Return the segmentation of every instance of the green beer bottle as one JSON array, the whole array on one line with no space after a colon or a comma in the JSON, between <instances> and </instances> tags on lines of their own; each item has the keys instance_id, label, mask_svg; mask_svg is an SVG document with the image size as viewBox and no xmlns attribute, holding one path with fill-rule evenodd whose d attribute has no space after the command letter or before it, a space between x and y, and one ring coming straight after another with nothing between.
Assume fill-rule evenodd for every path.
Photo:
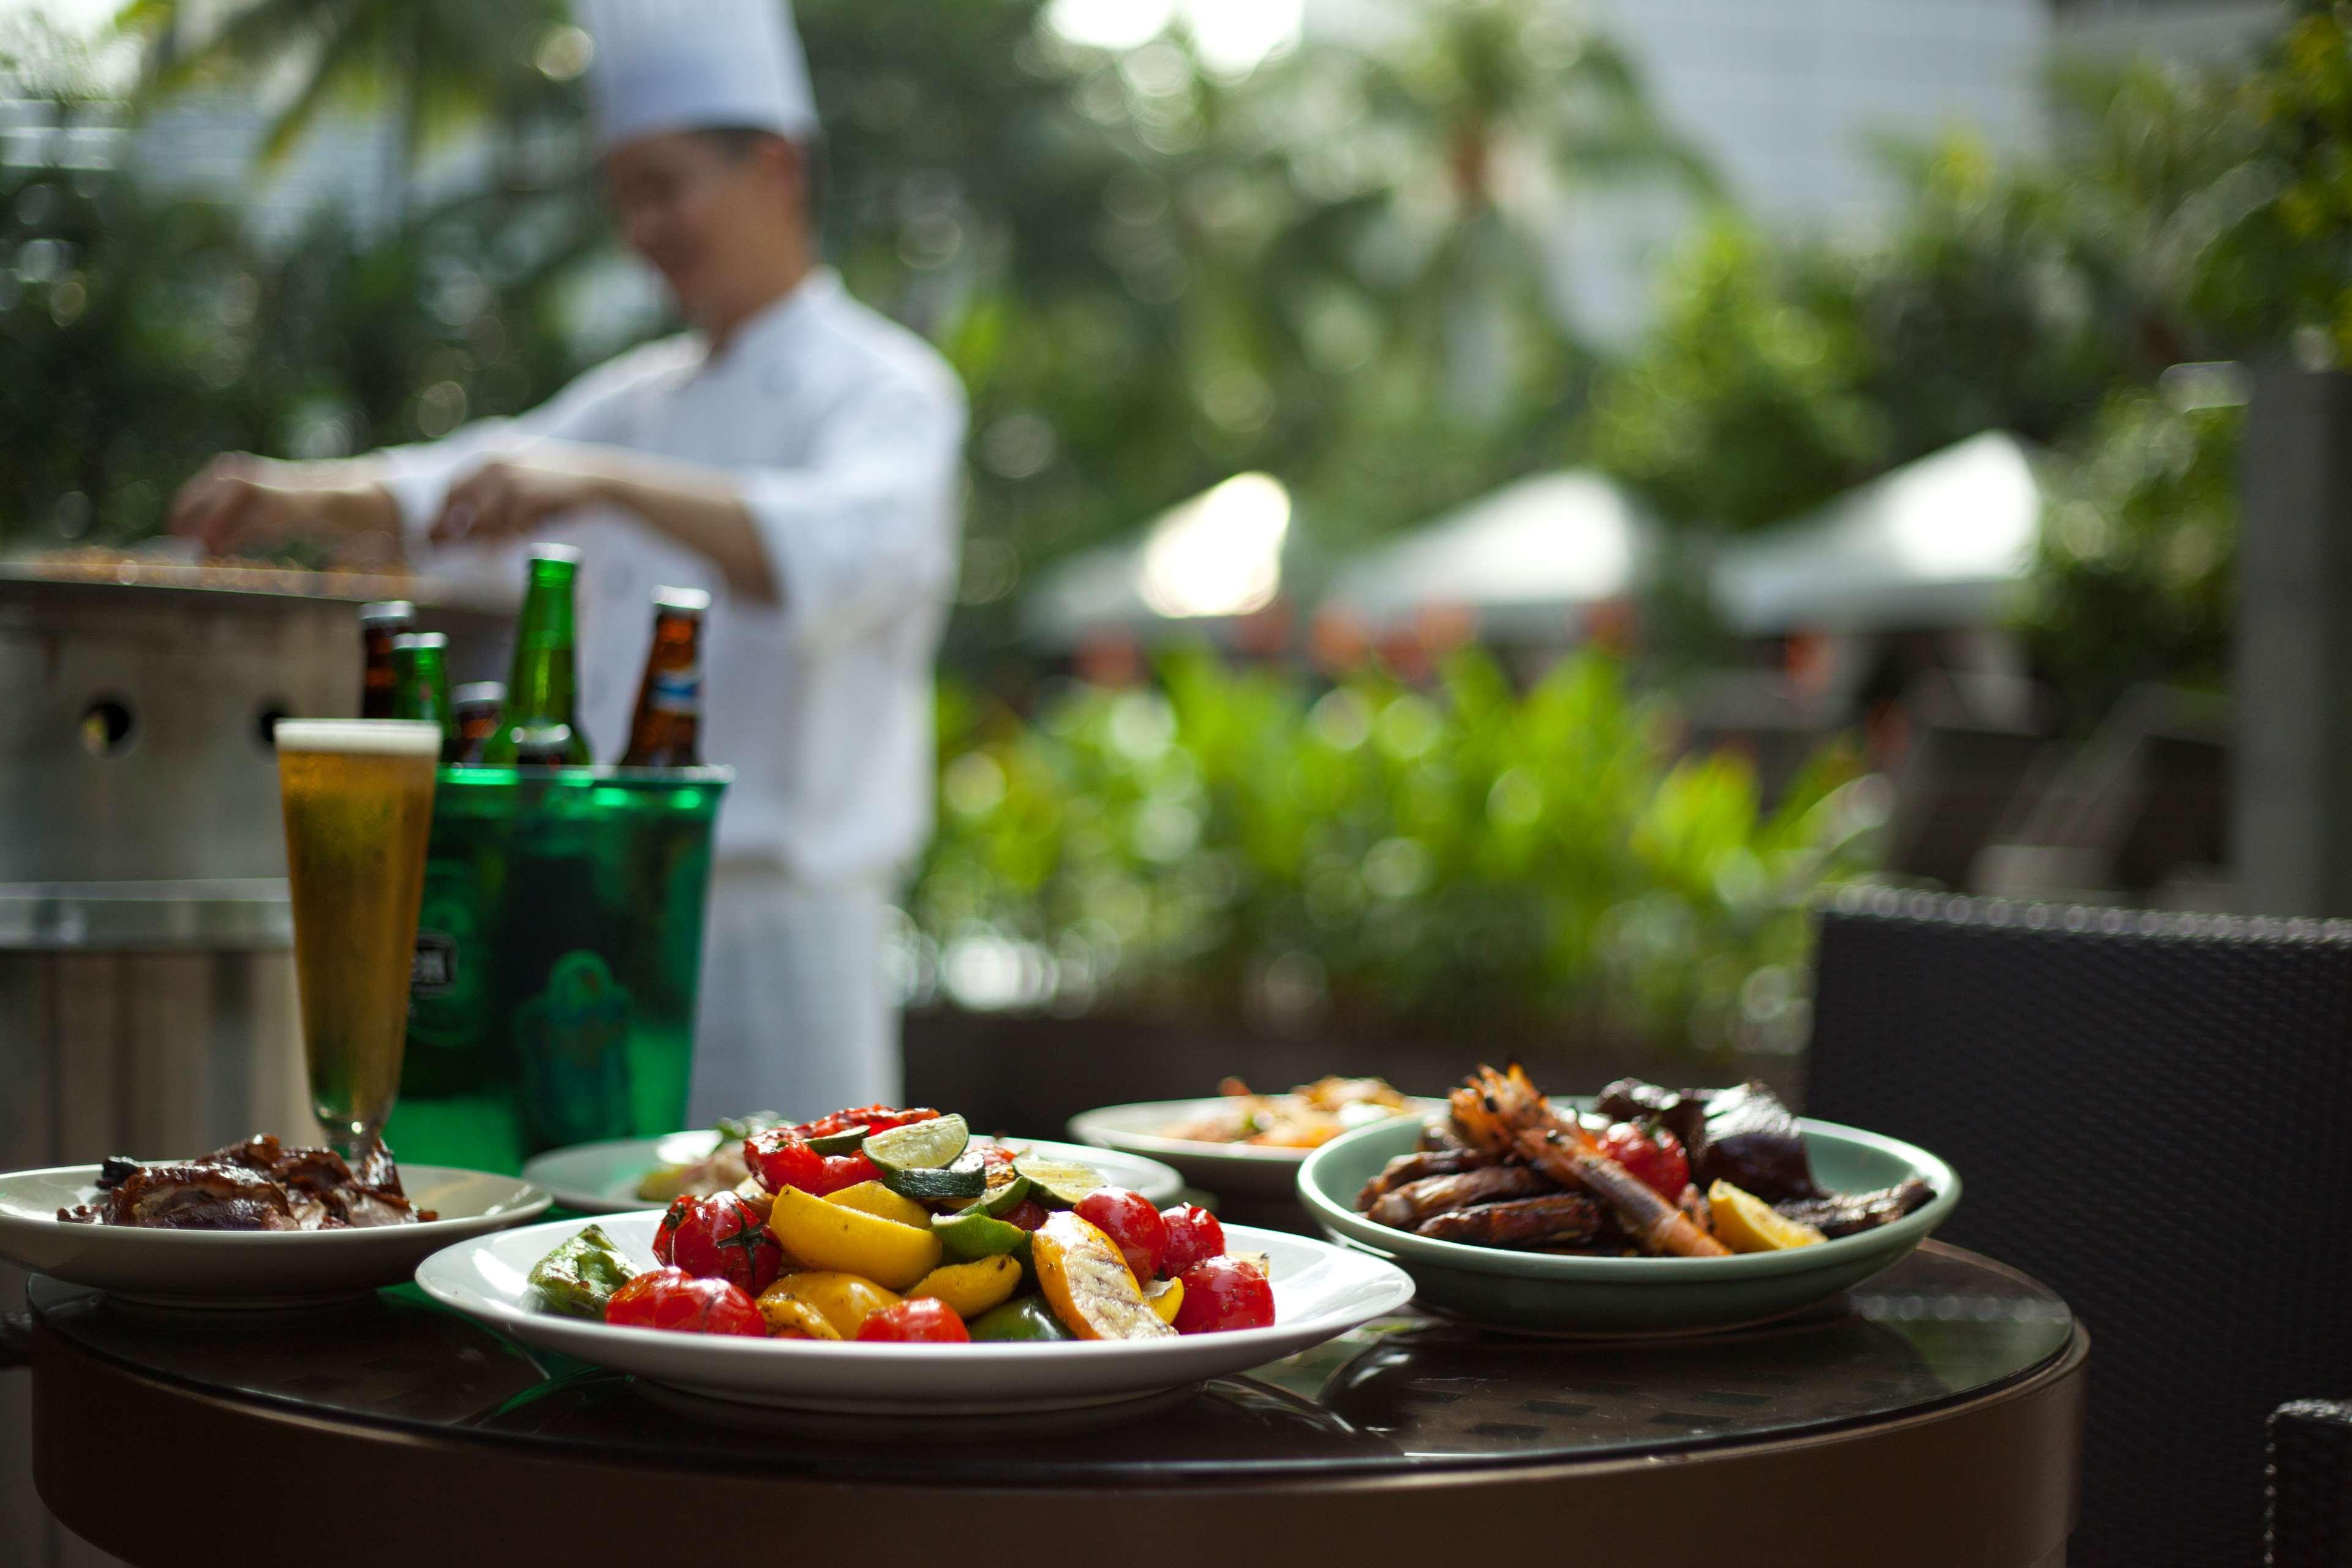
<instances>
[{"instance_id":1,"label":"green beer bottle","mask_svg":"<svg viewBox=\"0 0 2352 1568\"><path fill-rule=\"evenodd\" d=\"M435 722L442 728L441 760L445 764L456 761L460 743L449 693L446 660L446 637L439 633L411 633L396 637L392 648L395 678L393 718Z\"/></svg>"},{"instance_id":2,"label":"green beer bottle","mask_svg":"<svg viewBox=\"0 0 2352 1568\"><path fill-rule=\"evenodd\" d=\"M544 746L533 745L534 756L526 760L518 754L524 742L551 734L559 726L567 732L559 756L562 764L587 765L593 758L575 712L575 645L573 588L581 555L568 545L541 544L530 552L528 587L519 624L505 708L499 725L483 745L482 762L487 765L509 766L545 763Z\"/></svg>"}]
</instances>

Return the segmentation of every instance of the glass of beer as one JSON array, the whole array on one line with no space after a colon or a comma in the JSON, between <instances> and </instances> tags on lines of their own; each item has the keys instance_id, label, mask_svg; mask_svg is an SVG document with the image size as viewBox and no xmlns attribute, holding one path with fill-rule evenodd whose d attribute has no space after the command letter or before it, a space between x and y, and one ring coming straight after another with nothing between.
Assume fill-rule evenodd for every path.
<instances>
[{"instance_id":1,"label":"glass of beer","mask_svg":"<svg viewBox=\"0 0 2352 1568\"><path fill-rule=\"evenodd\" d=\"M307 1064L314 1110L334 1144L348 1156L372 1144L393 1109L401 1074L411 974L441 736L437 723L406 721L285 721L275 728Z\"/></svg>"}]
</instances>

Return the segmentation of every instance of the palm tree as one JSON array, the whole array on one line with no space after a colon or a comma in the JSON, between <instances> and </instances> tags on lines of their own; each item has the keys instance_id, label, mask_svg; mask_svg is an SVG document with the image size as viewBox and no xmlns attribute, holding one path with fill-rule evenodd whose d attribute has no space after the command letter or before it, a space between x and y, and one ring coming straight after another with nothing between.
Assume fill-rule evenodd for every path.
<instances>
[{"instance_id":1,"label":"palm tree","mask_svg":"<svg viewBox=\"0 0 2352 1568\"><path fill-rule=\"evenodd\" d=\"M273 116L260 153L265 162L281 158L329 107L354 104L389 109L397 131L390 144L387 184L396 214L408 207L408 174L433 134L488 116L512 123L561 93L567 62L559 49L541 65L541 51L566 20L562 0L243 0L226 11L204 0L130 0L118 16L118 26L152 38L138 101L148 106L198 81L258 83L290 68L297 85Z\"/></svg>"},{"instance_id":2,"label":"palm tree","mask_svg":"<svg viewBox=\"0 0 2352 1568\"><path fill-rule=\"evenodd\" d=\"M1589 189L1648 184L1708 201L1721 195L1710 168L1654 112L1631 59L1561 6L1540 0L1422 0L1423 28L1405 48L1367 61L1367 95L1372 116L1425 151L1422 176L1442 179L1448 216L1404 301L1407 328L1428 333L1460 406L1475 419L1499 415L1509 391L1496 352L1551 311L1542 289L1567 196Z\"/></svg>"}]
</instances>

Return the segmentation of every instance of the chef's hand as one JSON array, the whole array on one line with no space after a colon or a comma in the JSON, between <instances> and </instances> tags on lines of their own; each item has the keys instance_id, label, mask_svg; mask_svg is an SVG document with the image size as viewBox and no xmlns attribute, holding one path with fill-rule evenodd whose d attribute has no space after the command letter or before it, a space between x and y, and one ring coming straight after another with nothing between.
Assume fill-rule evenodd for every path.
<instances>
[{"instance_id":1,"label":"chef's hand","mask_svg":"<svg viewBox=\"0 0 2352 1568\"><path fill-rule=\"evenodd\" d=\"M492 541L531 532L549 521L602 500L606 474L591 455L565 451L551 444L521 456L489 461L450 487L443 508L429 531L436 543L462 540Z\"/></svg>"},{"instance_id":2,"label":"chef's hand","mask_svg":"<svg viewBox=\"0 0 2352 1568\"><path fill-rule=\"evenodd\" d=\"M346 538L374 530L397 537L397 511L392 497L362 470L337 463L297 464L235 452L218 455L177 491L168 519L173 533L198 538L208 553L226 556L248 548L274 545L294 538Z\"/></svg>"}]
</instances>

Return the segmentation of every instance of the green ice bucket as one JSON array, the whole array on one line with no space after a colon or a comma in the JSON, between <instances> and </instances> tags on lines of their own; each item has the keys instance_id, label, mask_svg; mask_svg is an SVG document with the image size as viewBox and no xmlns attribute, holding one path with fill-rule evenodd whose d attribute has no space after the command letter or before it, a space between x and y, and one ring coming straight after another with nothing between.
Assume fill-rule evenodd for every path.
<instances>
[{"instance_id":1,"label":"green ice bucket","mask_svg":"<svg viewBox=\"0 0 2352 1568\"><path fill-rule=\"evenodd\" d=\"M684 1125L714 818L732 774L729 769L507 768L457 766L440 769L415 961L401 1092L385 1139L404 1160L512 1173L529 1154L574 1142L667 1132Z\"/></svg>"}]
</instances>

